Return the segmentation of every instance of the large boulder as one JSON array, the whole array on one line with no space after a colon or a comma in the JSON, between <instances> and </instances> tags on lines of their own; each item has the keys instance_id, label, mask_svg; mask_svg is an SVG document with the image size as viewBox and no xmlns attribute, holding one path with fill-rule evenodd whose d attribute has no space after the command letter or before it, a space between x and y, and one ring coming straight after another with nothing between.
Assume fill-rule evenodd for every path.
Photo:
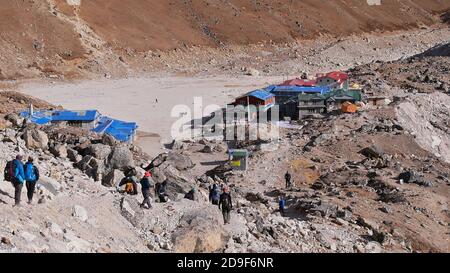
<instances>
[{"instance_id":1,"label":"large boulder","mask_svg":"<svg viewBox=\"0 0 450 273\"><path fill-rule=\"evenodd\" d=\"M24 123L24 118L23 118L18 115L14 113L12 113L5 116L5 120L6 120L10 122L15 126L22 126Z\"/></svg>"},{"instance_id":2,"label":"large boulder","mask_svg":"<svg viewBox=\"0 0 450 273\"><path fill-rule=\"evenodd\" d=\"M195 166L189 156L180 153L174 152L170 152L167 156L166 161L170 162L174 167L181 171L183 170L187 170L192 168Z\"/></svg>"},{"instance_id":3,"label":"large boulder","mask_svg":"<svg viewBox=\"0 0 450 273\"><path fill-rule=\"evenodd\" d=\"M223 226L220 211L213 207L207 207L209 208L198 209L188 212L181 218L179 227L172 235L172 239L174 246L174 251L178 253L210 253L219 251L223 248L227 238Z\"/></svg>"},{"instance_id":4,"label":"large boulder","mask_svg":"<svg viewBox=\"0 0 450 273\"><path fill-rule=\"evenodd\" d=\"M170 149L175 150L180 150L184 149L184 143L178 140L173 140L171 144L169 145L170 147Z\"/></svg>"},{"instance_id":5,"label":"large boulder","mask_svg":"<svg viewBox=\"0 0 450 273\"><path fill-rule=\"evenodd\" d=\"M136 199L129 196L126 196L121 199L120 203L120 207L122 216L126 219L134 226L138 228L142 227L144 223L143 222L144 218L144 213L140 207L138 202Z\"/></svg>"},{"instance_id":6,"label":"large boulder","mask_svg":"<svg viewBox=\"0 0 450 273\"><path fill-rule=\"evenodd\" d=\"M152 176L153 180L157 183L161 183L165 181L167 178L163 170L162 170L158 167L157 167L153 169Z\"/></svg>"},{"instance_id":7,"label":"large boulder","mask_svg":"<svg viewBox=\"0 0 450 273\"><path fill-rule=\"evenodd\" d=\"M108 157L111 152L112 151L111 146L99 143L97 144L93 144L89 147L87 149L86 155L91 155L98 159L102 160Z\"/></svg>"},{"instance_id":8,"label":"large boulder","mask_svg":"<svg viewBox=\"0 0 450 273\"><path fill-rule=\"evenodd\" d=\"M192 187L196 185L196 181L189 176L184 174L168 162L166 162L158 167L154 168L153 173L153 178L156 182L160 182L167 181L167 189L166 193L168 194L169 198L173 200L177 199L177 194L184 194L189 191Z\"/></svg>"},{"instance_id":9,"label":"large boulder","mask_svg":"<svg viewBox=\"0 0 450 273\"><path fill-rule=\"evenodd\" d=\"M71 161L76 163L82 160L84 158L80 155L79 155L77 151L71 148L68 148L67 151L67 156Z\"/></svg>"},{"instance_id":10,"label":"large boulder","mask_svg":"<svg viewBox=\"0 0 450 273\"><path fill-rule=\"evenodd\" d=\"M77 218L83 222L86 222L88 219L88 214L85 208L82 207L78 205L75 205L73 208L72 216Z\"/></svg>"},{"instance_id":11,"label":"large boulder","mask_svg":"<svg viewBox=\"0 0 450 273\"><path fill-rule=\"evenodd\" d=\"M48 148L48 144L49 140L47 134L44 132L38 129L34 128L29 128L24 131L23 138L25 140L25 144L28 149L40 149L45 150Z\"/></svg>"},{"instance_id":12,"label":"large boulder","mask_svg":"<svg viewBox=\"0 0 450 273\"><path fill-rule=\"evenodd\" d=\"M190 157L179 152L172 151L172 152L167 153L163 153L154 158L151 163L151 164L145 169L150 170L156 167L159 167L164 163L172 165L176 168L181 171L190 169L194 167L195 165L190 158Z\"/></svg>"},{"instance_id":13,"label":"large boulder","mask_svg":"<svg viewBox=\"0 0 450 273\"><path fill-rule=\"evenodd\" d=\"M133 158L133 154L128 147L124 146L117 146L109 156L107 160L107 167L110 169L116 169L125 170L126 168L135 166L134 160Z\"/></svg>"},{"instance_id":14,"label":"large boulder","mask_svg":"<svg viewBox=\"0 0 450 273\"><path fill-rule=\"evenodd\" d=\"M383 149L377 145L373 145L369 147L367 147L365 148L360 151L360 153L368 158L374 159L381 158L383 157L384 153Z\"/></svg>"},{"instance_id":15,"label":"large boulder","mask_svg":"<svg viewBox=\"0 0 450 273\"><path fill-rule=\"evenodd\" d=\"M50 152L55 156L61 158L67 158L68 154L67 146L65 145L57 144L50 148Z\"/></svg>"},{"instance_id":16,"label":"large boulder","mask_svg":"<svg viewBox=\"0 0 450 273\"><path fill-rule=\"evenodd\" d=\"M433 184L430 182L425 180L423 174L412 170L407 170L399 175L398 178L400 180L404 182L405 183L414 183L423 186L427 187L431 187Z\"/></svg>"},{"instance_id":17,"label":"large boulder","mask_svg":"<svg viewBox=\"0 0 450 273\"><path fill-rule=\"evenodd\" d=\"M109 187L116 187L125 176L123 172L119 170L115 169L114 169L110 171L102 178L102 185Z\"/></svg>"},{"instance_id":18,"label":"large boulder","mask_svg":"<svg viewBox=\"0 0 450 273\"><path fill-rule=\"evenodd\" d=\"M116 146L119 142L112 136L108 134L104 134L102 137L102 143L106 145L112 146Z\"/></svg>"},{"instance_id":19,"label":"large boulder","mask_svg":"<svg viewBox=\"0 0 450 273\"><path fill-rule=\"evenodd\" d=\"M14 130L10 128L6 128L4 131L3 136L3 142L10 142L16 144L18 142L17 137L17 131Z\"/></svg>"},{"instance_id":20,"label":"large boulder","mask_svg":"<svg viewBox=\"0 0 450 273\"><path fill-rule=\"evenodd\" d=\"M46 189L47 191L53 195L57 195L61 190L62 188L61 184L56 181L55 179L45 176L41 176L39 180L39 185L40 185Z\"/></svg>"},{"instance_id":21,"label":"large boulder","mask_svg":"<svg viewBox=\"0 0 450 273\"><path fill-rule=\"evenodd\" d=\"M93 156L88 155L82 158L82 160L75 164L75 166L84 172L84 173L98 181L105 171L105 167L104 162L93 157Z\"/></svg>"}]
</instances>

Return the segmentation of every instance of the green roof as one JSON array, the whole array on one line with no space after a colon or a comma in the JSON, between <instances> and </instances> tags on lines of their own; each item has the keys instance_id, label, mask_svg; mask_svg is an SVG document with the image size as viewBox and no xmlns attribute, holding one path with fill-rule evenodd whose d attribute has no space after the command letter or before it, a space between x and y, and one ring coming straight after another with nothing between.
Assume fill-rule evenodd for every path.
<instances>
[{"instance_id":1,"label":"green roof","mask_svg":"<svg viewBox=\"0 0 450 273\"><path fill-rule=\"evenodd\" d=\"M299 94L298 96L298 100L301 101L308 101L316 99L319 100L323 100L327 98L325 96L320 94L315 93L313 94Z\"/></svg>"}]
</instances>

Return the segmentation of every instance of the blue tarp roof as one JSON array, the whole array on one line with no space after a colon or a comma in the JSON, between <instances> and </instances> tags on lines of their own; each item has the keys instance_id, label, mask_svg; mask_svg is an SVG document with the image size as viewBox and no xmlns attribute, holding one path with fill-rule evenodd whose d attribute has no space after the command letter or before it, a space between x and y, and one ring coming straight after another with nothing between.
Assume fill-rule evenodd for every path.
<instances>
[{"instance_id":1,"label":"blue tarp roof","mask_svg":"<svg viewBox=\"0 0 450 273\"><path fill-rule=\"evenodd\" d=\"M331 91L332 89L331 87L327 86L316 86L312 87L298 86L270 86L266 88L265 89L265 90L274 94L277 96L281 96L285 95L288 96L292 95L289 93L316 93L325 94Z\"/></svg>"},{"instance_id":2,"label":"blue tarp roof","mask_svg":"<svg viewBox=\"0 0 450 273\"><path fill-rule=\"evenodd\" d=\"M99 116L99 112L96 110L88 110L84 111L55 111L52 116L52 121L93 121Z\"/></svg>"},{"instance_id":3,"label":"blue tarp roof","mask_svg":"<svg viewBox=\"0 0 450 273\"><path fill-rule=\"evenodd\" d=\"M31 116L31 122L41 125L44 125L49 123L52 121L52 117L51 116L52 112L46 111L35 111L33 114L32 118ZM24 118L28 118L30 114L29 115L29 111L24 111L20 113L20 116Z\"/></svg>"},{"instance_id":4,"label":"blue tarp roof","mask_svg":"<svg viewBox=\"0 0 450 273\"><path fill-rule=\"evenodd\" d=\"M123 142L129 141L133 136L138 127L135 122L126 122L114 119L104 116L100 116L100 113L96 110L88 110L86 111L35 111L31 119L32 122L40 125L44 125L52 122L53 121L92 121L99 117L100 117L97 127L91 131L101 134L107 133L116 139ZM30 117L29 111L24 111L19 114L26 119Z\"/></svg>"},{"instance_id":5,"label":"blue tarp roof","mask_svg":"<svg viewBox=\"0 0 450 273\"><path fill-rule=\"evenodd\" d=\"M266 100L272 97L274 97L274 95L269 92L268 92L264 90L255 90L250 92L245 96L251 96L262 100Z\"/></svg>"},{"instance_id":6,"label":"blue tarp roof","mask_svg":"<svg viewBox=\"0 0 450 273\"><path fill-rule=\"evenodd\" d=\"M105 133L110 135L117 139L117 140L126 142L130 140L134 134L136 129L138 128L137 124L133 122L126 122L118 120L113 119L108 117L102 117L99 122L99 125L92 130L97 133Z\"/></svg>"}]
</instances>

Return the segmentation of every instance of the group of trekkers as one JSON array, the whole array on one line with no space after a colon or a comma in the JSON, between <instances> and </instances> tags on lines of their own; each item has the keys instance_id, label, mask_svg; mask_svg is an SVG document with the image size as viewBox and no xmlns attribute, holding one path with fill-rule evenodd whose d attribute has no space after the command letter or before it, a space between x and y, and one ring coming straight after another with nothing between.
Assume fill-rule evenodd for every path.
<instances>
[{"instance_id":1,"label":"group of trekkers","mask_svg":"<svg viewBox=\"0 0 450 273\"><path fill-rule=\"evenodd\" d=\"M39 169L35 166L33 157L29 157L27 162L24 165L22 155L17 155L15 159L7 163L4 173L4 180L11 182L15 189L15 206L19 206L21 201L21 194L23 186L26 185L27 190L28 204L32 203L34 191L35 193L36 184L39 180ZM143 197L143 201L140 207L148 209L152 208L151 189L154 185L154 192L155 196L160 203L164 203L169 201L167 193L167 180L161 183L154 183L151 171L147 170L142 179L138 182L136 169L130 168L125 174L125 176L118 185L120 187L125 186L124 192L133 195L138 195L138 188L137 184L140 183ZM231 195L228 187L224 183L219 187L216 183L210 187L209 194L209 200L213 205L217 205L222 212L225 225L230 223L230 213L233 208ZM189 192L185 194L185 198L193 201L197 201L195 186ZM285 216L285 204L286 202L284 197L279 197L279 209L281 214ZM288 171L285 175L286 184L286 188L292 187L291 175Z\"/></svg>"},{"instance_id":2,"label":"group of trekkers","mask_svg":"<svg viewBox=\"0 0 450 273\"><path fill-rule=\"evenodd\" d=\"M150 170L146 171L142 179L138 181L137 177L137 173L136 169L132 168L126 172L124 177L119 184L119 188L126 186L123 192L132 195L138 195L138 182L141 186L141 189L144 200L141 204L141 208L145 208L148 209L152 208L151 201L152 203L151 194L151 188L154 187L154 192L160 203L164 203L169 201L168 196L166 192L167 188L167 180L161 183L154 183L152 178L152 174Z\"/></svg>"},{"instance_id":3,"label":"group of trekkers","mask_svg":"<svg viewBox=\"0 0 450 273\"><path fill-rule=\"evenodd\" d=\"M285 208L286 204L286 200L284 196L280 196L278 200L279 205L279 209L280 213L283 217L286 216ZM288 170L285 175L285 185L287 190L292 188L293 183L292 182L292 175L291 175Z\"/></svg>"},{"instance_id":4,"label":"group of trekkers","mask_svg":"<svg viewBox=\"0 0 450 273\"><path fill-rule=\"evenodd\" d=\"M33 157L29 157L26 163L23 162L23 155L17 155L15 159L11 161L7 162L6 166L4 170L4 180L11 182L16 191L14 196L15 202L14 206L21 206L21 199L22 189L25 184L27 190L28 204L32 203L36 185L40 177L38 168L35 166Z\"/></svg>"},{"instance_id":5,"label":"group of trekkers","mask_svg":"<svg viewBox=\"0 0 450 273\"><path fill-rule=\"evenodd\" d=\"M231 195L228 186L227 186L223 184L220 190L218 185L217 184L213 184L210 189L209 198L209 200L213 205L217 205L222 211L223 218L225 224L229 224L230 222L230 213L233 208Z\"/></svg>"},{"instance_id":6,"label":"group of trekkers","mask_svg":"<svg viewBox=\"0 0 450 273\"><path fill-rule=\"evenodd\" d=\"M167 180L155 183L152 177L152 173L150 169L147 170L141 180L137 180L137 172L135 168L131 168L125 172L125 176L119 184L119 188L126 187L121 191L127 194L134 195L138 195L138 182L141 186L143 200L140 206L144 209L148 209L152 208L151 188L154 187L154 195L161 204L169 201L167 190L168 185ZM230 213L233 208L229 188L224 184L219 187L216 183L210 187L209 200L213 205L217 205L222 212L225 224L230 223ZM190 191L185 194L184 198L194 201L197 201L197 191L195 187L192 187Z\"/></svg>"}]
</instances>

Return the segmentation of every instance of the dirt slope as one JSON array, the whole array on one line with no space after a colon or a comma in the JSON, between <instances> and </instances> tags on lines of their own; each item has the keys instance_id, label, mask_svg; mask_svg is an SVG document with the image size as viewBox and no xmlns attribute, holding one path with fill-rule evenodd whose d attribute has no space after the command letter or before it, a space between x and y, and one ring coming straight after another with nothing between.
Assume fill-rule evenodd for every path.
<instances>
[{"instance_id":1,"label":"dirt slope","mask_svg":"<svg viewBox=\"0 0 450 273\"><path fill-rule=\"evenodd\" d=\"M87 71L92 72L97 75L107 72L109 67L116 67L120 75L132 69L119 56L152 50L168 50L192 45L201 46L244 45L261 42L291 42L297 39L307 39L325 35L340 36L375 31L386 31L415 28L421 25L430 25L446 19L450 4L449 0L403 0L399 1L383 0L381 5L368 5L366 1L354 0L317 1L313 0L297 1L284 0L275 2L267 0L261 1L237 0L153 1L137 0L133 1L101 0L82 1L78 0L51 0L9 1L0 6L0 79L28 78L43 75L62 74L69 78Z\"/></svg>"},{"instance_id":2,"label":"dirt slope","mask_svg":"<svg viewBox=\"0 0 450 273\"><path fill-rule=\"evenodd\" d=\"M217 0L209 1L202 0L190 1L138 1L126 2L118 0L111 0L105 5L103 0L82 1L79 14L94 30L108 41L119 47L130 47L138 50L161 49L169 49L185 44L192 45L237 44L245 44L271 40L277 42L290 41L295 38L311 38L321 34L342 35L378 30L387 31L397 29L415 27L419 24L430 24L437 21L431 14L443 12L450 7L450 1L425 1L421 0L405 1L385 1L379 6L370 6L364 1L359 0L343 1L318 1L314 0L298 1L249 1L235 0L221 1Z\"/></svg>"}]
</instances>

